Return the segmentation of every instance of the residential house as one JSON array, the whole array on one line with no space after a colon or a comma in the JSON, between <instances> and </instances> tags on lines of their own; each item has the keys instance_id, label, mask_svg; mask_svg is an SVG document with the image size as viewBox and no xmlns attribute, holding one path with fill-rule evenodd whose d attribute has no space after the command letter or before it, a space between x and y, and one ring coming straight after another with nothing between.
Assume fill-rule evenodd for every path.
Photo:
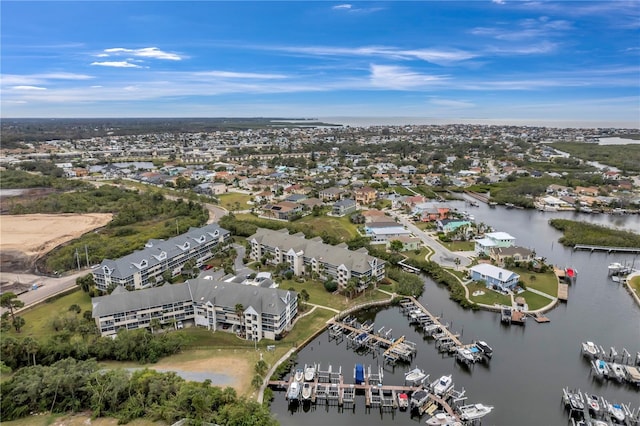
<instances>
[{"instance_id":1,"label":"residential house","mask_svg":"<svg viewBox=\"0 0 640 426\"><path fill-rule=\"evenodd\" d=\"M520 277L519 275L511 271L489 264L483 263L476 265L469 268L472 281L485 281L487 288L493 288L505 292L514 288L518 284Z\"/></svg>"},{"instance_id":2,"label":"residential house","mask_svg":"<svg viewBox=\"0 0 640 426\"><path fill-rule=\"evenodd\" d=\"M276 204L266 204L262 209L262 216L267 218L281 220L290 220L294 214L298 214L302 213L302 205L295 203L287 201L282 201Z\"/></svg>"},{"instance_id":3,"label":"residential house","mask_svg":"<svg viewBox=\"0 0 640 426\"><path fill-rule=\"evenodd\" d=\"M494 247L490 248L489 255L491 259L495 261L497 265L501 266L505 266L505 259L511 259L517 263L525 263L534 260L535 254L533 251L523 247L517 246L512 246L508 247Z\"/></svg>"},{"instance_id":4,"label":"residential house","mask_svg":"<svg viewBox=\"0 0 640 426\"><path fill-rule=\"evenodd\" d=\"M213 256L215 250L229 240L231 233L215 224L210 224L200 228L191 228L185 233L167 240L151 239L145 244L145 248L115 260L105 259L91 271L98 290L105 292L111 287L123 286L129 289L141 289L159 284L165 271L170 271L173 276L180 274L183 265L192 258L198 266Z\"/></svg>"},{"instance_id":5,"label":"residential house","mask_svg":"<svg viewBox=\"0 0 640 426\"><path fill-rule=\"evenodd\" d=\"M334 187L323 189L319 191L319 198L326 202L336 201L341 199L346 193L346 191L342 189Z\"/></svg>"},{"instance_id":6,"label":"residential house","mask_svg":"<svg viewBox=\"0 0 640 426\"><path fill-rule=\"evenodd\" d=\"M257 261L265 258L268 263L275 264L286 263L297 276L314 273L324 276L332 277L341 288L345 286L351 277L363 284L373 281L377 282L384 278L385 272L385 262L375 257L369 255L365 248L353 251L348 249L345 243L334 246L323 243L320 237L308 239L301 233L290 235L286 229L274 230L259 228L255 234L248 238L251 245L250 258Z\"/></svg>"},{"instance_id":7,"label":"residential house","mask_svg":"<svg viewBox=\"0 0 640 426\"><path fill-rule=\"evenodd\" d=\"M277 340L292 328L298 309L296 292L231 283L213 280L203 277L182 283L135 291L128 291L120 285L109 295L92 298L92 315L102 336L113 336L121 329L131 330L152 327L151 320L157 320L162 326L173 323L180 327L190 325L206 328L211 331L224 330L235 333L247 340L258 341L264 339ZM241 311L237 311L239 306L243 307Z\"/></svg>"},{"instance_id":8,"label":"residential house","mask_svg":"<svg viewBox=\"0 0 640 426\"><path fill-rule=\"evenodd\" d=\"M392 221L392 225L373 223L371 223L365 226L365 234L371 238L372 243L387 243L400 237L407 237L411 236L411 231L407 230L405 227Z\"/></svg>"},{"instance_id":9,"label":"residential house","mask_svg":"<svg viewBox=\"0 0 640 426\"><path fill-rule=\"evenodd\" d=\"M362 205L368 205L376 201L377 193L375 189L367 186L354 190L355 200L357 204Z\"/></svg>"},{"instance_id":10,"label":"residential house","mask_svg":"<svg viewBox=\"0 0 640 426\"><path fill-rule=\"evenodd\" d=\"M513 246L516 238L505 232L493 232L491 233L485 233L484 237L475 241L475 250L478 254L489 255L490 248L497 247L509 247Z\"/></svg>"},{"instance_id":11,"label":"residential house","mask_svg":"<svg viewBox=\"0 0 640 426\"><path fill-rule=\"evenodd\" d=\"M422 242L419 238L415 237L407 236L398 236L400 237L389 239L389 245L392 241L396 240L400 241L403 245L401 251L412 251L419 250L422 246Z\"/></svg>"},{"instance_id":12,"label":"residential house","mask_svg":"<svg viewBox=\"0 0 640 426\"><path fill-rule=\"evenodd\" d=\"M356 201L352 199L344 199L335 202L332 207L332 214L336 216L343 216L352 213L354 213L357 209Z\"/></svg>"},{"instance_id":13,"label":"residential house","mask_svg":"<svg viewBox=\"0 0 640 426\"><path fill-rule=\"evenodd\" d=\"M467 220L459 219L440 219L442 220L437 220L437 224L438 230L447 233L454 232L459 228L465 226L471 226L471 222Z\"/></svg>"}]
</instances>

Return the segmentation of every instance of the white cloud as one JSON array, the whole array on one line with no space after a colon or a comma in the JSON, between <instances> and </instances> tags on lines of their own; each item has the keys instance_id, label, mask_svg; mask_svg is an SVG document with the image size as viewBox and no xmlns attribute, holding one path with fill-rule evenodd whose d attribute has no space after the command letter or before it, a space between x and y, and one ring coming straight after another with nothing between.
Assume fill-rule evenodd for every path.
<instances>
[{"instance_id":1,"label":"white cloud","mask_svg":"<svg viewBox=\"0 0 640 426\"><path fill-rule=\"evenodd\" d=\"M17 86L13 86L12 89L16 90L27 91L39 91L48 90L44 87L35 86L25 85L21 85Z\"/></svg>"},{"instance_id":2,"label":"white cloud","mask_svg":"<svg viewBox=\"0 0 640 426\"><path fill-rule=\"evenodd\" d=\"M287 78L287 76L280 74L255 73L243 72L216 71L215 71L207 71L203 72L199 72L193 73L194 76L198 76L220 78L243 79L282 79Z\"/></svg>"},{"instance_id":3,"label":"white cloud","mask_svg":"<svg viewBox=\"0 0 640 426\"><path fill-rule=\"evenodd\" d=\"M503 0L492 0L492 3L501 5L505 4L505 1Z\"/></svg>"},{"instance_id":4,"label":"white cloud","mask_svg":"<svg viewBox=\"0 0 640 426\"><path fill-rule=\"evenodd\" d=\"M445 76L437 76L419 73L404 67L385 65L378 65L372 64L370 68L371 73L370 80L372 86L381 88L401 90L405 90L425 88L441 82L448 78Z\"/></svg>"},{"instance_id":5,"label":"white cloud","mask_svg":"<svg viewBox=\"0 0 640 426\"><path fill-rule=\"evenodd\" d=\"M455 100L438 98L432 98L429 102L434 105L449 108L458 108L456 109L465 108L471 108L477 106L471 102Z\"/></svg>"},{"instance_id":6,"label":"white cloud","mask_svg":"<svg viewBox=\"0 0 640 426\"><path fill-rule=\"evenodd\" d=\"M352 5L350 4L339 4L341 5L336 5L332 7L332 9L337 10L347 10L352 9Z\"/></svg>"},{"instance_id":7,"label":"white cloud","mask_svg":"<svg viewBox=\"0 0 640 426\"><path fill-rule=\"evenodd\" d=\"M114 67L121 68L142 68L141 66L127 62L128 61L106 61L102 62L94 62L89 65L96 66Z\"/></svg>"},{"instance_id":8,"label":"white cloud","mask_svg":"<svg viewBox=\"0 0 640 426\"><path fill-rule=\"evenodd\" d=\"M367 8L355 7L351 4L341 4L332 7L332 10L338 10L345 11L351 13L370 13L379 11L385 9L381 7L371 7Z\"/></svg>"},{"instance_id":9,"label":"white cloud","mask_svg":"<svg viewBox=\"0 0 640 426\"><path fill-rule=\"evenodd\" d=\"M41 73L39 74L29 74L25 75L7 74L3 74L0 79L3 85L12 86L10 85L21 86L31 86L50 83L53 80L88 80L95 77L83 74L67 73Z\"/></svg>"},{"instance_id":10,"label":"white cloud","mask_svg":"<svg viewBox=\"0 0 640 426\"><path fill-rule=\"evenodd\" d=\"M112 48L104 49L103 53L97 55L100 57L105 57L104 55L111 56L109 55L118 56L124 55L129 56L157 59L179 61L183 59L181 56L175 53L167 52L161 50L156 47L148 47L146 48L135 49L121 48Z\"/></svg>"}]
</instances>

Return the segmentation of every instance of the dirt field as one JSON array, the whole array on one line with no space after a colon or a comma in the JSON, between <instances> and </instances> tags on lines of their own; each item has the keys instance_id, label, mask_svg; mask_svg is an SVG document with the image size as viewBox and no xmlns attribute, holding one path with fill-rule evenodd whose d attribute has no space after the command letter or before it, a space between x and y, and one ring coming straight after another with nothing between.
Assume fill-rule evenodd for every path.
<instances>
[{"instance_id":1,"label":"dirt field","mask_svg":"<svg viewBox=\"0 0 640 426\"><path fill-rule=\"evenodd\" d=\"M47 252L65 242L72 240L93 229L106 225L112 218L112 214L41 214L19 215L0 215L0 253L2 257L2 270L9 271L16 268L21 269L30 264L29 260Z\"/></svg>"}]
</instances>

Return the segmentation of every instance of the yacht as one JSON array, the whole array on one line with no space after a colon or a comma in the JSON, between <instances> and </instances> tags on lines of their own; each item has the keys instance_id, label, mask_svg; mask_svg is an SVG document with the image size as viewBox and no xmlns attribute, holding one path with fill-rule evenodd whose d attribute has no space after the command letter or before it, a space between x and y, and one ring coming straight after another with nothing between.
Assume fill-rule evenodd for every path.
<instances>
[{"instance_id":1,"label":"yacht","mask_svg":"<svg viewBox=\"0 0 640 426\"><path fill-rule=\"evenodd\" d=\"M475 341L475 346L479 348L488 358L492 357L493 350L486 342L482 341Z\"/></svg>"},{"instance_id":2,"label":"yacht","mask_svg":"<svg viewBox=\"0 0 640 426\"><path fill-rule=\"evenodd\" d=\"M435 381L431 385L432 389L435 395L440 396L444 395L447 392L453 387L453 383L451 375L443 375L442 377Z\"/></svg>"},{"instance_id":3,"label":"yacht","mask_svg":"<svg viewBox=\"0 0 640 426\"><path fill-rule=\"evenodd\" d=\"M312 391L312 387L311 383L307 382L305 382L302 387L302 399L307 401L311 399Z\"/></svg>"},{"instance_id":4,"label":"yacht","mask_svg":"<svg viewBox=\"0 0 640 426\"><path fill-rule=\"evenodd\" d=\"M594 357L598 355L599 351L598 347L592 342L591 341L587 341L582 343L582 351L584 355L590 357Z\"/></svg>"},{"instance_id":5,"label":"yacht","mask_svg":"<svg viewBox=\"0 0 640 426\"><path fill-rule=\"evenodd\" d=\"M409 399L407 394L403 392L398 394L398 408L403 411L408 409L409 404Z\"/></svg>"},{"instance_id":6,"label":"yacht","mask_svg":"<svg viewBox=\"0 0 640 426\"><path fill-rule=\"evenodd\" d=\"M493 406L487 406L479 403L477 404L466 405L459 407L461 419L464 421L470 421L482 418L493 410Z\"/></svg>"},{"instance_id":7,"label":"yacht","mask_svg":"<svg viewBox=\"0 0 640 426\"><path fill-rule=\"evenodd\" d=\"M458 348L456 352L456 359L460 362L467 364L471 364L475 362L475 359L471 350L467 348Z\"/></svg>"},{"instance_id":8,"label":"yacht","mask_svg":"<svg viewBox=\"0 0 640 426\"><path fill-rule=\"evenodd\" d=\"M626 373L624 368L621 364L615 363L610 363L609 366L611 371L611 375L615 377L615 379L619 381L619 382L623 382L626 378Z\"/></svg>"},{"instance_id":9,"label":"yacht","mask_svg":"<svg viewBox=\"0 0 640 426\"><path fill-rule=\"evenodd\" d=\"M304 371L302 368L298 368L295 370L294 379L297 382L302 382L304 378Z\"/></svg>"},{"instance_id":10,"label":"yacht","mask_svg":"<svg viewBox=\"0 0 640 426\"><path fill-rule=\"evenodd\" d=\"M415 383L423 381L427 375L424 371L416 367L405 374L405 382L410 382Z\"/></svg>"},{"instance_id":11,"label":"yacht","mask_svg":"<svg viewBox=\"0 0 640 426\"><path fill-rule=\"evenodd\" d=\"M293 401L297 401L299 397L300 393L300 383L296 381L292 381L290 385L287 394L287 398L290 402Z\"/></svg>"},{"instance_id":12,"label":"yacht","mask_svg":"<svg viewBox=\"0 0 640 426\"><path fill-rule=\"evenodd\" d=\"M608 411L611 416L616 419L619 423L623 423L625 420L625 413L621 405L619 404L608 404Z\"/></svg>"},{"instance_id":13,"label":"yacht","mask_svg":"<svg viewBox=\"0 0 640 426\"><path fill-rule=\"evenodd\" d=\"M304 380L310 382L314 380L316 372L315 366L313 365L307 365L309 366L305 366L304 373Z\"/></svg>"},{"instance_id":14,"label":"yacht","mask_svg":"<svg viewBox=\"0 0 640 426\"><path fill-rule=\"evenodd\" d=\"M454 417L449 414L442 412L440 412L429 418L426 422L427 425L438 426L462 426L463 424Z\"/></svg>"},{"instance_id":15,"label":"yacht","mask_svg":"<svg viewBox=\"0 0 640 426\"><path fill-rule=\"evenodd\" d=\"M599 376L603 377L607 377L610 373L610 369L608 365L605 361L600 359L597 359L591 362L595 373Z\"/></svg>"},{"instance_id":16,"label":"yacht","mask_svg":"<svg viewBox=\"0 0 640 426\"><path fill-rule=\"evenodd\" d=\"M421 388L413 392L411 396L410 403L412 410L417 409L423 405L427 400L429 396L429 394L426 389L422 388Z\"/></svg>"}]
</instances>

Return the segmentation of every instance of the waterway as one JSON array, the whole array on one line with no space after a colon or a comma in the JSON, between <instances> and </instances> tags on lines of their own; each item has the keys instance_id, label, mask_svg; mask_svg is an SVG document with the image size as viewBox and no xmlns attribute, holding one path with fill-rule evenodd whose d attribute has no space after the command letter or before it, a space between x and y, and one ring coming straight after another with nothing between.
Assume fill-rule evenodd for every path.
<instances>
[{"instance_id":1,"label":"waterway","mask_svg":"<svg viewBox=\"0 0 640 426\"><path fill-rule=\"evenodd\" d=\"M494 355L489 364L477 364L468 369L450 357L439 354L432 341L423 339L396 307L364 312L360 318L375 320L375 328L392 328L394 337L406 336L408 340L418 343L418 352L411 365L385 366L384 384L403 384L403 373L418 365L430 374L432 381L444 374L452 374L457 389L465 388L469 403L481 402L495 407L494 411L483 419L482 425L568 425L568 417L561 403L562 387L569 387L604 396L607 400L639 406L640 394L637 388L594 379L590 372L589 364L580 353L581 342L590 340L606 348L614 346L620 351L624 347L634 354L640 350L640 309L621 285L611 282L607 276L607 265L615 261L640 266L640 256L572 251L558 243L561 234L546 223L555 216L577 219L640 232L640 215L628 216L588 215L565 212L545 212L511 209L467 206L462 202L452 202L452 206L473 214L478 222L483 222L517 237L516 244L535 249L538 255L559 266L574 266L578 271L578 282L569 289L569 300L548 313L551 323L538 324L530 319L525 326L505 326L500 323L498 314L484 311L475 312L463 309L448 299L448 291L425 276L425 291L420 300L433 314L440 315L466 343L478 339L487 341L494 349ZM412 417L406 412L380 412L378 408L367 410L364 406L364 396L358 397L354 409L342 410L334 406L288 407L284 392L276 392L271 410L282 425L349 425L358 426L424 424L425 418ZM298 364L321 362L323 368L330 364L335 368L342 366L346 383L353 383L353 370L356 362L375 368L383 363L379 356L361 355L329 339L326 331L298 353Z\"/></svg>"}]
</instances>

